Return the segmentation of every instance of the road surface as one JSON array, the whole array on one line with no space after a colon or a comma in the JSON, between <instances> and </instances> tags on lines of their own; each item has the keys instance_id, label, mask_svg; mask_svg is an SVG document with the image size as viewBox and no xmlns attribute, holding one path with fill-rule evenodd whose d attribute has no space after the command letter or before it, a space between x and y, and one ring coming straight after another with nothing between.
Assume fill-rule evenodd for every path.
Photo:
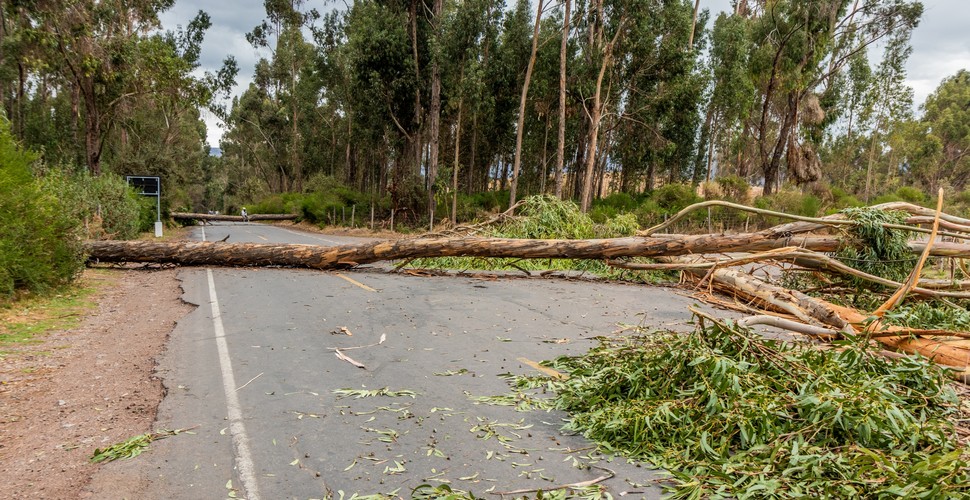
<instances>
[{"instance_id":1,"label":"road surface","mask_svg":"<svg viewBox=\"0 0 970 500\"><path fill-rule=\"evenodd\" d=\"M414 276L388 273L379 268L336 272L287 269L187 268L181 272L185 300L200 307L180 321L158 366L168 392L160 407L155 430L197 427L190 432L154 442L150 451L131 461L112 463L105 472L138 477L139 498L335 498L381 494L407 497L418 484L445 485L481 496L521 489L548 489L616 474L602 483L615 496L624 493L635 498L659 497L658 474L643 465L596 456L585 438L560 432L564 413L520 410L495 397L514 393L502 374L533 375L547 370L537 362L567 354L580 354L595 345L594 336L611 334L619 323L685 327L691 300L664 288L555 279L476 276ZM220 240L228 234L231 242L272 242L336 245L361 239L299 232L278 226L239 223L197 227L194 239ZM355 363L337 357L335 348Z\"/></svg>"}]
</instances>

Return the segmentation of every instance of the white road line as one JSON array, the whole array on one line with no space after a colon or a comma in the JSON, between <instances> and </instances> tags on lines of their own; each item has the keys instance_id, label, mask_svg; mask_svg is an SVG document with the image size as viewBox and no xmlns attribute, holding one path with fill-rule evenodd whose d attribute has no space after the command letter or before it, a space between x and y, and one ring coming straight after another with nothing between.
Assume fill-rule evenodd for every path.
<instances>
[{"instance_id":1,"label":"white road line","mask_svg":"<svg viewBox=\"0 0 970 500\"><path fill-rule=\"evenodd\" d=\"M221 371L229 421L229 428L235 452L235 463L247 500L259 500L259 495L254 464L249 446L249 441L242 418L242 412L238 397L226 339L213 277L212 269L206 269L212 318ZM205 241L204 228L203 230L203 241Z\"/></svg>"}]
</instances>

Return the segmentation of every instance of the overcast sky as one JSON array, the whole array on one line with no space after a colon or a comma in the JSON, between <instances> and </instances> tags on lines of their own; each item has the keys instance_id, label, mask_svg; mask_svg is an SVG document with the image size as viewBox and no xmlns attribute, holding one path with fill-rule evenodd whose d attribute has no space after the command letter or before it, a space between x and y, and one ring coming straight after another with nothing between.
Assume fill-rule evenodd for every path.
<instances>
[{"instance_id":1,"label":"overcast sky","mask_svg":"<svg viewBox=\"0 0 970 500\"><path fill-rule=\"evenodd\" d=\"M913 51L907 66L908 83L915 90L915 103L919 107L944 78L951 76L961 69L970 69L970 17L965 9L967 0L923 0L924 15L912 38ZM240 69L236 92L241 93L249 84L254 66L260 54L245 41L245 34L260 22L265 14L262 0L235 0L229 3L222 0L177 0L175 6L161 16L164 27L168 29L186 25L200 9L208 12L213 24L206 35L202 55L203 69L213 71L220 67L223 59L229 55L236 57ZM210 145L217 146L223 132L214 116L205 116ZM701 0L702 8L708 8L714 18L719 11L730 9L731 0ZM307 7L324 11L333 8L334 2L326 0L307 0Z\"/></svg>"}]
</instances>

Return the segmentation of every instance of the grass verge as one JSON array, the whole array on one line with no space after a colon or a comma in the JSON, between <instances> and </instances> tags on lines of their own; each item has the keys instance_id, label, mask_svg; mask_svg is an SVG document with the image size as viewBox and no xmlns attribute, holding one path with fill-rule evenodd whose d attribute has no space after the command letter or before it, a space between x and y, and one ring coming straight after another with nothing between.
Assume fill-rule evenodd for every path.
<instances>
[{"instance_id":1,"label":"grass verge","mask_svg":"<svg viewBox=\"0 0 970 500\"><path fill-rule=\"evenodd\" d=\"M16 354L23 346L39 342L42 337L53 331L69 329L75 327L86 314L97 306L92 297L116 280L110 271L91 269L87 269L77 282L49 295L40 296L36 295L24 297L0 309L0 360Z\"/></svg>"}]
</instances>

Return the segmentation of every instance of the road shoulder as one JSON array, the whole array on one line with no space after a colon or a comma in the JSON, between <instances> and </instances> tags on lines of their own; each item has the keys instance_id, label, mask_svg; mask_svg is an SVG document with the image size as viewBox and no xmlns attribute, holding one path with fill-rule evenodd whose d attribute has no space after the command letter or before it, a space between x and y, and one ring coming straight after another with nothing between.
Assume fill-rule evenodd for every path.
<instances>
[{"instance_id":1,"label":"road shoulder","mask_svg":"<svg viewBox=\"0 0 970 500\"><path fill-rule=\"evenodd\" d=\"M181 291L176 269L154 270L111 270L108 284L92 298L98 304L74 328L50 333L21 351L0 361L0 478L0 498L82 498L98 495L85 488L101 466L90 463L89 458L96 448L109 446L151 430L164 389L155 372L156 363L177 321L193 308L181 301ZM101 491L115 491L109 478ZM137 485L126 484L124 490ZM115 478L119 482L131 479Z\"/></svg>"}]
</instances>

